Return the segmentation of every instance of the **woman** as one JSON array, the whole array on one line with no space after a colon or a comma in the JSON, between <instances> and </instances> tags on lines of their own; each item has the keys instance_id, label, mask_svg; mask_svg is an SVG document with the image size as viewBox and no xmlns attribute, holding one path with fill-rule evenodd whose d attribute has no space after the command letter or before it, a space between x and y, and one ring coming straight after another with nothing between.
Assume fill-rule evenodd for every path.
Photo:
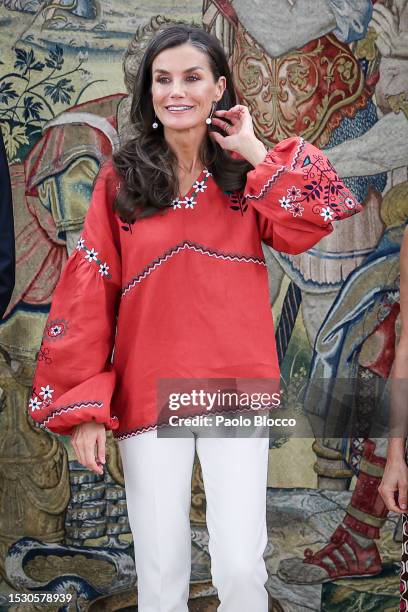
<instances>
[{"instance_id":1,"label":"woman","mask_svg":"<svg viewBox=\"0 0 408 612\"><path fill-rule=\"evenodd\" d=\"M166 420L156 407L156 385L163 379L279 379L279 372L269 299L267 273L260 241L284 252L299 254L333 231L331 221L346 218L361 208L345 187L322 152L300 138L289 138L268 151L254 133L249 109L237 103L226 56L219 42L200 28L181 25L166 28L149 43L137 72L130 119L135 133L103 167L96 181L82 236L61 277L54 297L39 356L47 349L48 362L39 358L29 408L33 420L54 432L71 436L79 462L102 475L105 458L105 429L111 429L119 444L123 465L130 526L133 534L138 587L138 604L140 612L187 611L191 556L189 513L191 478L195 448L200 459L205 489L213 583L217 588L222 610L227 612L268 611L267 573L263 555L267 543L266 512L268 438L209 437L192 428L189 437L173 439L156 436Z\"/></svg>"},{"instance_id":2,"label":"woman","mask_svg":"<svg viewBox=\"0 0 408 612\"><path fill-rule=\"evenodd\" d=\"M402 514L403 528L403 539L401 577L401 610L408 610L408 516L407 512L408 496L408 471L406 453L406 442L408 431L407 404L408 382L408 232L408 225L405 230L402 242L400 256L400 336L395 356L392 373L391 404L391 425L387 451L387 461L379 491L387 507L391 511Z\"/></svg>"}]
</instances>

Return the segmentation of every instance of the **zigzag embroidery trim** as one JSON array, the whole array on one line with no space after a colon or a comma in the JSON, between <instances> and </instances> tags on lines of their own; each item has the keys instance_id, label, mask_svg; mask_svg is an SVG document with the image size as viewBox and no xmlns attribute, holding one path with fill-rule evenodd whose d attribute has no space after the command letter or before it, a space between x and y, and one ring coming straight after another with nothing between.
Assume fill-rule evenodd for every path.
<instances>
[{"instance_id":1,"label":"zigzag embroidery trim","mask_svg":"<svg viewBox=\"0 0 408 612\"><path fill-rule=\"evenodd\" d=\"M258 199L264 196L266 192L277 180L282 173L286 170L286 166L281 166L267 182L261 189L261 190L257 195L253 194L248 194L246 195L246 199Z\"/></svg>"},{"instance_id":2,"label":"zigzag embroidery trim","mask_svg":"<svg viewBox=\"0 0 408 612\"><path fill-rule=\"evenodd\" d=\"M137 436L150 431L156 430L163 427L169 427L169 423L160 423L158 424L154 424L147 426L130 430L127 432L119 433L115 430L112 431L113 437L118 440L122 440ZM239 414L243 412L253 412L253 408L250 407L244 408L243 407L237 410L228 410L215 411L210 414L215 415L230 414L234 415L238 412ZM266 414L270 408L265 407L264 409L260 409L260 411L265 410Z\"/></svg>"},{"instance_id":3,"label":"zigzag embroidery trim","mask_svg":"<svg viewBox=\"0 0 408 612\"><path fill-rule=\"evenodd\" d=\"M58 416L62 413L84 408L92 407L103 408L103 402L96 400L97 401L91 401L72 404L59 408L53 411L47 418L40 422L40 426L44 427L53 419Z\"/></svg>"},{"instance_id":4,"label":"zigzag embroidery trim","mask_svg":"<svg viewBox=\"0 0 408 612\"><path fill-rule=\"evenodd\" d=\"M246 194L246 199L258 199L264 196L266 192L279 178L282 174L288 171L287 167L283 165L278 169L262 188L258 195ZM289 170L292 171L295 169L298 159L305 145L304 139L301 136L297 147L291 164Z\"/></svg>"},{"instance_id":5,"label":"zigzag embroidery trim","mask_svg":"<svg viewBox=\"0 0 408 612\"><path fill-rule=\"evenodd\" d=\"M296 151L290 167L290 171L293 171L295 168L299 157L305 145L305 143L304 139L300 137L300 140Z\"/></svg>"},{"instance_id":6,"label":"zigzag embroidery trim","mask_svg":"<svg viewBox=\"0 0 408 612\"><path fill-rule=\"evenodd\" d=\"M122 440L145 433L149 431L157 430L158 426L156 425L150 425L152 426L143 427L139 429L133 430L131 432L123 434L116 434L115 436L115 431L113 431L113 437L118 440Z\"/></svg>"},{"instance_id":7,"label":"zigzag embroidery trim","mask_svg":"<svg viewBox=\"0 0 408 612\"><path fill-rule=\"evenodd\" d=\"M204 255L227 261L235 261L247 263L254 263L260 265L266 266L265 260L261 258L253 256L248 256L232 254L219 253L197 244L191 243L186 241L168 250L164 254L147 265L143 271L128 282L122 291L122 296L125 296L128 292L149 275L158 267L166 261L183 250L188 249Z\"/></svg>"}]
</instances>

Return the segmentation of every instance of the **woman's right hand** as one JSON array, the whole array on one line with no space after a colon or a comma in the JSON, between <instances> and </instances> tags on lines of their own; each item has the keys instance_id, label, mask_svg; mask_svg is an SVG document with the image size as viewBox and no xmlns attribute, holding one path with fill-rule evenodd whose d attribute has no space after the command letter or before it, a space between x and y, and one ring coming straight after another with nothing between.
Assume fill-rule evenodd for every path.
<instances>
[{"instance_id":1,"label":"woman's right hand","mask_svg":"<svg viewBox=\"0 0 408 612\"><path fill-rule=\"evenodd\" d=\"M379 488L379 492L385 504L389 510L401 514L407 513L408 471L408 467L403 457L396 459L388 459L385 468L382 480ZM396 498L396 492L397 494L397 501Z\"/></svg>"},{"instance_id":2,"label":"woman's right hand","mask_svg":"<svg viewBox=\"0 0 408 612\"><path fill-rule=\"evenodd\" d=\"M101 464L105 464L106 436L106 431L103 423L98 423L94 421L90 421L77 425L71 438L71 443L75 451L78 460L83 466L95 471L98 475L103 475L103 467Z\"/></svg>"}]
</instances>

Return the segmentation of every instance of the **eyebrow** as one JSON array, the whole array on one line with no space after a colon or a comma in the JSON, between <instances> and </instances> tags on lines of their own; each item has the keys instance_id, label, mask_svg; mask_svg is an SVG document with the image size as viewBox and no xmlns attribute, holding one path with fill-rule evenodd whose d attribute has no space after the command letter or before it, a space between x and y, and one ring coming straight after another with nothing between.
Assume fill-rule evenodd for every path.
<instances>
[{"instance_id":1,"label":"eyebrow","mask_svg":"<svg viewBox=\"0 0 408 612\"><path fill-rule=\"evenodd\" d=\"M196 70L203 70L203 68L199 66L194 66L192 67L187 69L183 71L185 73L190 72ZM170 74L169 72L163 69L155 69L154 72L155 73L157 72L165 74Z\"/></svg>"}]
</instances>

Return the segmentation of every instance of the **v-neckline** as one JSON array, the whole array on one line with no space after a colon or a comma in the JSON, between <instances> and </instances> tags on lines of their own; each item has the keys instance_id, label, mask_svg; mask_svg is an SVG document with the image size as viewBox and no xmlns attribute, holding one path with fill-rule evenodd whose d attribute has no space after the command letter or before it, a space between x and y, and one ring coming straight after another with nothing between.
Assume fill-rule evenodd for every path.
<instances>
[{"instance_id":1,"label":"v-neckline","mask_svg":"<svg viewBox=\"0 0 408 612\"><path fill-rule=\"evenodd\" d=\"M186 198L191 196L191 193L193 189L197 182L199 182L202 178L204 174L207 170L205 166L204 166L195 180L194 180L189 189L184 195L179 194L176 199L180 200L181 201L185 201Z\"/></svg>"},{"instance_id":2,"label":"v-neckline","mask_svg":"<svg viewBox=\"0 0 408 612\"><path fill-rule=\"evenodd\" d=\"M172 200L171 204L168 206L172 206L174 210L182 208L182 204L184 209L194 209L197 203L197 199L200 193L205 191L207 187L206 183L212 174L209 171L205 165L202 170L190 187L187 193L182 197L179 196Z\"/></svg>"}]
</instances>

